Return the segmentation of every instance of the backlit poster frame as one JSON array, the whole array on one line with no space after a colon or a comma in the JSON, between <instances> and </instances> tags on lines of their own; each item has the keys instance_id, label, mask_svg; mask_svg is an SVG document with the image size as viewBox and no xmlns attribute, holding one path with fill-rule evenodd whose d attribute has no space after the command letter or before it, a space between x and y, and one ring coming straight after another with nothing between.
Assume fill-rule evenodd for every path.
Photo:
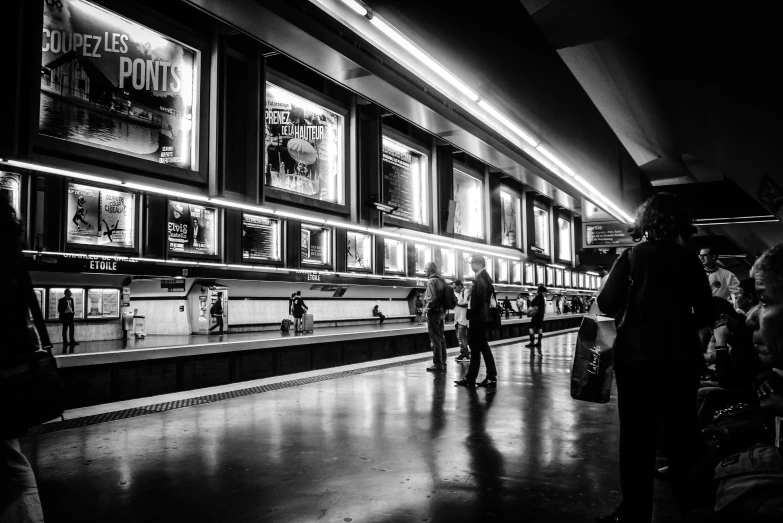
<instances>
[{"instance_id":1,"label":"backlit poster frame","mask_svg":"<svg viewBox=\"0 0 783 523\"><path fill-rule=\"evenodd\" d=\"M503 258L499 258L497 264L498 269L496 282L501 283L509 283L510 280L509 275L509 260Z\"/></svg>"},{"instance_id":2,"label":"backlit poster frame","mask_svg":"<svg viewBox=\"0 0 783 523\"><path fill-rule=\"evenodd\" d=\"M4 171L0 171L0 190L3 194L2 196L7 198L12 207L20 219L24 218L22 211L22 174Z\"/></svg>"},{"instance_id":3,"label":"backlit poster frame","mask_svg":"<svg viewBox=\"0 0 783 523\"><path fill-rule=\"evenodd\" d=\"M122 191L98 185L66 182L63 207L65 214L63 221L63 235L67 250L126 253L133 254L138 252L139 208L139 196L135 193Z\"/></svg>"},{"instance_id":4,"label":"backlit poster frame","mask_svg":"<svg viewBox=\"0 0 783 523\"><path fill-rule=\"evenodd\" d=\"M433 247L423 244L414 244L414 255L415 273L420 275L425 274L424 269L427 262L434 261L433 254ZM419 265L421 265L421 269L419 269Z\"/></svg>"},{"instance_id":5,"label":"backlit poster frame","mask_svg":"<svg viewBox=\"0 0 783 523\"><path fill-rule=\"evenodd\" d=\"M263 149L264 191L267 198L349 215L349 203L351 198L349 161L350 157L350 111L335 100L329 98L309 87L272 70L267 70L266 80L264 84L266 105L263 109L264 136ZM305 188L311 189L315 187L314 173L318 173L318 187L320 191L322 174L326 175L327 183L330 176L323 165L326 160L334 168L336 201L329 201L307 195ZM313 125L317 119L315 114L317 110L337 116L340 128L331 135L326 126ZM325 157L326 142L321 141L322 134L324 140L332 135L336 142L338 158L335 163ZM299 108L294 104L289 108L286 103L269 98L268 92L270 88L290 97L294 101L300 104ZM280 174L279 164L282 159L288 175ZM292 139L304 140L307 144L297 142L289 148ZM269 161L278 154L276 167ZM309 113L305 114L303 108L308 108Z\"/></svg>"},{"instance_id":6,"label":"backlit poster frame","mask_svg":"<svg viewBox=\"0 0 783 523\"><path fill-rule=\"evenodd\" d=\"M404 159L405 154L420 156L419 167L421 171L421 186L408 188L414 201L418 200L423 209L420 222L409 220L400 215L400 210L383 216L384 224L403 227L424 232L432 232L432 194L436 185L436 175L431 168L431 150L427 147L396 131L388 126L384 126L381 139L381 149L380 153L382 170L381 193L385 203L397 208L399 203L390 198L387 202L388 191L395 189L388 185L394 182L390 178L387 162L399 162Z\"/></svg>"},{"instance_id":7,"label":"backlit poster frame","mask_svg":"<svg viewBox=\"0 0 783 523\"><path fill-rule=\"evenodd\" d=\"M317 267L332 267L332 251L333 229L328 227L302 223L301 227L300 238L300 258L302 266ZM313 237L322 239L320 245L315 245L322 251L319 255L314 248L313 241ZM319 259L312 259L315 255ZM316 254L312 254L315 250Z\"/></svg>"},{"instance_id":8,"label":"backlit poster frame","mask_svg":"<svg viewBox=\"0 0 783 523\"><path fill-rule=\"evenodd\" d=\"M209 81L210 43L175 21L130 3L109 3L102 0L62 0L57 2L43 1L30 2L30 14L41 21L41 33L30 36L30 43L41 47L35 74L40 84L30 102L30 135L39 149L56 156L68 154L85 160L104 163L123 170L128 168L198 183L207 182L208 117ZM89 111L89 119L82 115Z\"/></svg>"},{"instance_id":9,"label":"backlit poster frame","mask_svg":"<svg viewBox=\"0 0 783 523\"><path fill-rule=\"evenodd\" d=\"M404 241L391 238L384 238L384 274L405 274L406 268L406 244ZM396 260L393 262L396 264L396 268L387 266L386 260L391 260L392 256L396 256Z\"/></svg>"},{"instance_id":10,"label":"backlit poster frame","mask_svg":"<svg viewBox=\"0 0 783 523\"><path fill-rule=\"evenodd\" d=\"M521 199L519 195L510 191L503 186L500 191L501 201L501 226L502 236L501 241L502 245L514 248L521 248Z\"/></svg>"},{"instance_id":11,"label":"backlit poster frame","mask_svg":"<svg viewBox=\"0 0 783 523\"><path fill-rule=\"evenodd\" d=\"M349 271L371 272L373 267L373 250L374 242L371 234L348 230L346 236L347 255L346 266ZM359 240L361 240L361 251L359 248ZM355 264L350 263L352 259L355 260Z\"/></svg>"},{"instance_id":12,"label":"backlit poster frame","mask_svg":"<svg viewBox=\"0 0 783 523\"><path fill-rule=\"evenodd\" d=\"M443 276L448 277L456 277L457 269L456 261L457 263L456 250L442 247L440 249L441 263L439 267Z\"/></svg>"},{"instance_id":13,"label":"backlit poster frame","mask_svg":"<svg viewBox=\"0 0 783 523\"><path fill-rule=\"evenodd\" d=\"M486 236L486 203L485 199L486 191L486 181L484 175L458 162L454 162L453 173L453 180L452 199L455 203L454 218L454 235L471 240L484 240ZM467 234L467 220L470 216L478 220L477 229L477 235ZM465 181L458 183L458 176L472 180L477 186L466 190L463 186ZM475 206L478 203L478 208L471 209L471 205Z\"/></svg>"},{"instance_id":14,"label":"backlit poster frame","mask_svg":"<svg viewBox=\"0 0 783 523\"><path fill-rule=\"evenodd\" d=\"M244 262L262 262L266 264L282 265L282 239L284 236L284 228L283 221L277 218L247 213L243 213L242 218L242 258ZM263 227L269 227L275 229L276 238L271 238L270 243L274 244L276 255L265 256L253 255L253 248L249 243L248 233L250 229L259 230L263 230Z\"/></svg>"},{"instance_id":15,"label":"backlit poster frame","mask_svg":"<svg viewBox=\"0 0 783 523\"><path fill-rule=\"evenodd\" d=\"M522 262L518 261L511 261L511 273L509 278L511 283L522 284L523 282L523 267Z\"/></svg>"},{"instance_id":16,"label":"backlit poster frame","mask_svg":"<svg viewBox=\"0 0 783 523\"><path fill-rule=\"evenodd\" d=\"M524 262L523 267L523 284L530 285L536 285L535 276L535 264L531 262Z\"/></svg>"},{"instance_id":17,"label":"backlit poster frame","mask_svg":"<svg viewBox=\"0 0 783 523\"><path fill-rule=\"evenodd\" d=\"M545 268L544 266L540 264L536 264L535 268L536 274L536 280L535 285L545 285Z\"/></svg>"},{"instance_id":18,"label":"backlit poster frame","mask_svg":"<svg viewBox=\"0 0 783 523\"><path fill-rule=\"evenodd\" d=\"M220 209L199 204L189 203L185 201L169 199L167 203L167 225L166 248L168 258L175 257L207 259L219 259L220 251L222 224L222 217ZM176 245L182 245L181 250L172 247Z\"/></svg>"}]
</instances>

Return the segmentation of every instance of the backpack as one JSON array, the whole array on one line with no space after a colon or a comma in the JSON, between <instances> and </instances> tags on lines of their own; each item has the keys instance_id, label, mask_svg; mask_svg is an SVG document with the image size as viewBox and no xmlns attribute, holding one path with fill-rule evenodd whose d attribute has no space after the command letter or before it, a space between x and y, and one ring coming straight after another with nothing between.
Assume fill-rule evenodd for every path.
<instances>
[{"instance_id":1,"label":"backpack","mask_svg":"<svg viewBox=\"0 0 783 523\"><path fill-rule=\"evenodd\" d=\"M451 288L448 285L443 278L439 279L444 283L445 287L444 295L441 296L441 306L445 311L449 310L453 310L457 305L457 299L455 294Z\"/></svg>"},{"instance_id":2,"label":"backpack","mask_svg":"<svg viewBox=\"0 0 783 523\"><path fill-rule=\"evenodd\" d=\"M285 333L289 332L289 321L286 317L286 319L282 320L280 330Z\"/></svg>"}]
</instances>

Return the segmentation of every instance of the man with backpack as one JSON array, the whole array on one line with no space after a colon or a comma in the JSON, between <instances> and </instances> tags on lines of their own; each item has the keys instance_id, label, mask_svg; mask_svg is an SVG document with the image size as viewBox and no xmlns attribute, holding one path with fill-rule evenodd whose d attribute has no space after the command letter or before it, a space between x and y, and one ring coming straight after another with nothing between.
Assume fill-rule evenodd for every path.
<instances>
[{"instance_id":1,"label":"man with backpack","mask_svg":"<svg viewBox=\"0 0 783 523\"><path fill-rule=\"evenodd\" d=\"M446 371L447 358L446 351L446 342L444 332L444 321L446 312L453 309L456 305L456 298L452 289L446 282L439 273L437 265L433 262L428 262L425 266L425 274L428 279L427 287L425 292L423 312L427 315L427 323L433 356L433 365L427 368L427 371L436 372Z\"/></svg>"},{"instance_id":2,"label":"man with backpack","mask_svg":"<svg viewBox=\"0 0 783 523\"><path fill-rule=\"evenodd\" d=\"M210 315L215 319L216 323L211 327L207 330L210 332L214 329L219 327L219 335L224 335L223 307L223 294L218 291L216 299L213 303L210 309Z\"/></svg>"}]
</instances>

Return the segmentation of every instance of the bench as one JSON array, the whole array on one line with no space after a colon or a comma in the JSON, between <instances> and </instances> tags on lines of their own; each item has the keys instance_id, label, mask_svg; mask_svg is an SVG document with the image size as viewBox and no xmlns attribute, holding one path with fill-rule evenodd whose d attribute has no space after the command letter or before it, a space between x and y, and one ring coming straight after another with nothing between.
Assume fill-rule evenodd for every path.
<instances>
[{"instance_id":1,"label":"bench","mask_svg":"<svg viewBox=\"0 0 783 523\"><path fill-rule=\"evenodd\" d=\"M314 318L314 327L333 327L357 325L369 325L380 322L380 318L375 316L351 318L321 319ZM279 330L283 317L279 321L271 322L259 322L236 324L229 324L228 332L257 332L275 330ZM385 323L406 323L414 321L415 315L385 316Z\"/></svg>"}]
</instances>

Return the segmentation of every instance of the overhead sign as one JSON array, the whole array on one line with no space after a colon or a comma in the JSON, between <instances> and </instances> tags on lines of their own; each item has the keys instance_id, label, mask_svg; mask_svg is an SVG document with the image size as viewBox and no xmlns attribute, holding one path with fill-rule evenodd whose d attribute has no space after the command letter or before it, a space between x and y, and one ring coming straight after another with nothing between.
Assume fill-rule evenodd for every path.
<instances>
[{"instance_id":1,"label":"overhead sign","mask_svg":"<svg viewBox=\"0 0 783 523\"><path fill-rule=\"evenodd\" d=\"M631 233L628 232L628 225L615 221L609 221L607 222L583 223L583 248L590 248L614 247L623 246L632 246L638 244L633 239Z\"/></svg>"},{"instance_id":2,"label":"overhead sign","mask_svg":"<svg viewBox=\"0 0 783 523\"><path fill-rule=\"evenodd\" d=\"M165 279L160 281L161 289L166 289L170 292L185 292L185 283L186 283L184 279Z\"/></svg>"}]
</instances>

